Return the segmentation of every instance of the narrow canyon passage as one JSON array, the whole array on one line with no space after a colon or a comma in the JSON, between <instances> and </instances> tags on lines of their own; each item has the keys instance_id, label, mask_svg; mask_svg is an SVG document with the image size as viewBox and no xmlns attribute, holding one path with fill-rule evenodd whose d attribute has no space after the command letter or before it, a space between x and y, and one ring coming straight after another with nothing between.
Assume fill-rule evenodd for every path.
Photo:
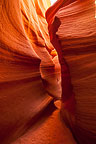
<instances>
[{"instance_id":1,"label":"narrow canyon passage","mask_svg":"<svg viewBox=\"0 0 96 144\"><path fill-rule=\"evenodd\" d=\"M11 144L39 144L37 143L42 144L76 144L75 140L74 139L70 130L69 130L64 123L63 119L60 116L60 107L59 105L59 109L58 109L51 104L48 108L45 114L43 112L43 114L42 118L37 121L28 132ZM58 104L57 105L58 107Z\"/></svg>"},{"instance_id":2,"label":"narrow canyon passage","mask_svg":"<svg viewBox=\"0 0 96 144\"><path fill-rule=\"evenodd\" d=\"M0 3L0 144L96 144L96 1L94 0L19 0L2 0Z\"/></svg>"}]
</instances>

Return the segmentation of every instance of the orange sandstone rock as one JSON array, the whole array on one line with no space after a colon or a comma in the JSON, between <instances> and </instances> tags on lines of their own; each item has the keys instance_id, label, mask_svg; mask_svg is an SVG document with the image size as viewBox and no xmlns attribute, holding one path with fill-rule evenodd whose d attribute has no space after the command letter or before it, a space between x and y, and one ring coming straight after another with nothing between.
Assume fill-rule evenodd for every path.
<instances>
[{"instance_id":1,"label":"orange sandstone rock","mask_svg":"<svg viewBox=\"0 0 96 144\"><path fill-rule=\"evenodd\" d=\"M79 0L71 1L73 0L65 1L61 0L61 1L58 0L53 6L49 8L46 14L47 20L49 24L49 30L51 41L56 49L58 53L61 66L62 86L62 112L64 119L66 119L68 125L68 121L69 121L69 125L71 125L73 131L79 143L94 144L96 143L96 29L95 8L95 4L94 0ZM72 88L73 85L73 90ZM76 100L76 105L75 103Z\"/></svg>"},{"instance_id":2,"label":"orange sandstone rock","mask_svg":"<svg viewBox=\"0 0 96 144\"><path fill-rule=\"evenodd\" d=\"M60 83L56 83L54 87L54 85L60 72L60 68L56 70L55 64L50 53L54 48L50 42L50 39L48 34L47 23L45 17L45 12L50 5L50 1L40 0L36 1L34 0L30 1L26 0L3 0L0 4L0 62L0 143L9 143L25 132L29 128L30 124L34 121L34 117L36 117L48 104L52 100L52 96L57 97L60 93L60 85L58 89L57 88ZM58 59L56 62L58 63ZM53 73L52 77L51 73Z\"/></svg>"}]
</instances>

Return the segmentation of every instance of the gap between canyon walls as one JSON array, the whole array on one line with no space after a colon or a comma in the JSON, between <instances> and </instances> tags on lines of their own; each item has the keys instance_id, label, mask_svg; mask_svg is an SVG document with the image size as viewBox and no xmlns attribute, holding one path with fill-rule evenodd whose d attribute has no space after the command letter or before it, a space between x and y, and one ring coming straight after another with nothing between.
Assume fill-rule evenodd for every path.
<instances>
[{"instance_id":1,"label":"gap between canyon walls","mask_svg":"<svg viewBox=\"0 0 96 144\"><path fill-rule=\"evenodd\" d=\"M30 1L22 0L21 5L21 10L22 18L25 30L28 38L34 50L41 60L40 69L42 80L45 88L48 94L52 96L55 100L57 99L61 99L61 67L59 63L58 56L56 50L53 45L50 41L50 38L48 30L48 25L45 16L46 8L47 10L50 5L50 2L48 1L43 1L45 0L40 1L34 0L36 1ZM49 2L49 5L46 4ZM42 8L43 6L43 10Z\"/></svg>"},{"instance_id":2,"label":"gap between canyon walls","mask_svg":"<svg viewBox=\"0 0 96 144\"><path fill-rule=\"evenodd\" d=\"M56 34L61 24L61 22L57 16L56 17L56 12L57 14L58 10L70 4L76 0L68 0L70 1L66 0L65 1L63 0L58 0L55 4L48 9L46 13L46 19L48 23L48 24L50 39L52 43L58 54L60 64L61 68L61 79L62 95L62 105L61 112L63 108L63 112L65 109L65 113L63 117L64 117L66 124L68 124L68 126L71 124L72 127L72 122L71 122L72 120L74 124L75 118L75 99L73 89L73 85L72 87L70 72L68 64L65 59L62 52L62 47L61 42L57 34ZM70 115L70 119L69 120L68 115ZM71 123L69 124L67 123Z\"/></svg>"}]
</instances>

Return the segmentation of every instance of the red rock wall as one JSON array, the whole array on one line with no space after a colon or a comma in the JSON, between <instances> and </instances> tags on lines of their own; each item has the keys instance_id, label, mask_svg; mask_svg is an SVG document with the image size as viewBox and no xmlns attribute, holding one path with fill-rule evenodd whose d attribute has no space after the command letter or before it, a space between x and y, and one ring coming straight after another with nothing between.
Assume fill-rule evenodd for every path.
<instances>
[{"instance_id":1,"label":"red rock wall","mask_svg":"<svg viewBox=\"0 0 96 144\"><path fill-rule=\"evenodd\" d=\"M61 66L62 86L62 107L61 111L65 121L68 125L70 125L77 139L80 144L95 144L96 142L96 29L95 8L95 4L94 0L57 0L57 1L53 6L49 8L46 14L46 17L49 24L49 30L51 41L56 49L58 53Z\"/></svg>"},{"instance_id":2,"label":"red rock wall","mask_svg":"<svg viewBox=\"0 0 96 144\"><path fill-rule=\"evenodd\" d=\"M95 28L96 24L95 15L95 5L94 0L58 0L53 6L49 8L46 14L47 21L46 23L45 12L50 5L50 0L2 0L0 3L0 72L0 142L8 144L19 136L23 134L33 121L35 116L37 116L48 104L52 99L52 97L59 98L61 94L60 79L60 66L61 64L61 74L62 82L61 80L62 90L62 106L61 111L66 124L71 127L76 137L80 144L92 144L96 143L96 74L96 32ZM48 22L49 33L47 27L47 22ZM58 51L58 56L54 48ZM59 60L60 64L59 66L58 59L59 55ZM52 44L55 46L53 48ZM52 43L51 45L50 38Z\"/></svg>"},{"instance_id":3,"label":"red rock wall","mask_svg":"<svg viewBox=\"0 0 96 144\"><path fill-rule=\"evenodd\" d=\"M25 0L4 0L0 2L0 36L1 34L0 41L0 143L9 143L25 132L29 126L29 122L32 123L34 119L32 119L40 113L48 104L52 100L52 96L57 97L60 93L60 80L58 83L57 81L60 74L60 67L58 61L58 58L52 59L51 53L54 48L50 42L50 40L47 27L47 23L44 15L46 10L50 6L50 1L41 0L35 1L37 0L29 0L31 1ZM59 66L54 67L56 62Z\"/></svg>"}]
</instances>

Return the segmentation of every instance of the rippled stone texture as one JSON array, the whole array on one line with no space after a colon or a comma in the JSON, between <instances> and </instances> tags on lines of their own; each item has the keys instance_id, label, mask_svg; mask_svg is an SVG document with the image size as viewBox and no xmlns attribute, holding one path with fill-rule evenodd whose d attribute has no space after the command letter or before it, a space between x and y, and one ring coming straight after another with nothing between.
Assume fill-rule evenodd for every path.
<instances>
[{"instance_id":1,"label":"rippled stone texture","mask_svg":"<svg viewBox=\"0 0 96 144\"><path fill-rule=\"evenodd\" d=\"M60 82L62 86L62 100L61 113L67 125L70 126L77 140L81 144L96 144L96 32L95 5L94 0L58 0L53 6L48 9L50 5L50 0L2 0L0 3L0 143L7 144L14 140L25 132L32 124L38 117L38 116L50 102L53 98L56 99L60 99L61 91ZM60 64L61 66L61 75L62 81L60 81ZM45 11L46 13L46 20L45 17ZM59 57L59 63L58 60L58 55ZM57 51L56 53L55 48Z\"/></svg>"},{"instance_id":2,"label":"rippled stone texture","mask_svg":"<svg viewBox=\"0 0 96 144\"><path fill-rule=\"evenodd\" d=\"M95 9L95 5L94 0L58 0L53 6L49 8L46 14L46 17L49 24L49 30L51 41L56 49L58 53L61 66L62 86L62 109L61 111L64 118L68 125L72 125L71 126L73 131L78 141L82 144L82 143L91 144L95 144L96 142L96 28ZM69 124L68 123L69 120Z\"/></svg>"},{"instance_id":3,"label":"rippled stone texture","mask_svg":"<svg viewBox=\"0 0 96 144\"><path fill-rule=\"evenodd\" d=\"M60 67L58 62L58 58L53 59L54 53L51 57L52 51L54 49L50 41L47 27L47 23L44 15L46 10L50 6L50 1L41 0L35 1L37 0L2 0L0 3L0 61L0 143L9 143L16 138L25 132L27 128L29 128L31 123L35 120L34 117L38 115L48 104L52 100L52 96L57 97L60 93L60 81L57 75L60 75ZM54 67L56 62L58 66Z\"/></svg>"}]
</instances>

